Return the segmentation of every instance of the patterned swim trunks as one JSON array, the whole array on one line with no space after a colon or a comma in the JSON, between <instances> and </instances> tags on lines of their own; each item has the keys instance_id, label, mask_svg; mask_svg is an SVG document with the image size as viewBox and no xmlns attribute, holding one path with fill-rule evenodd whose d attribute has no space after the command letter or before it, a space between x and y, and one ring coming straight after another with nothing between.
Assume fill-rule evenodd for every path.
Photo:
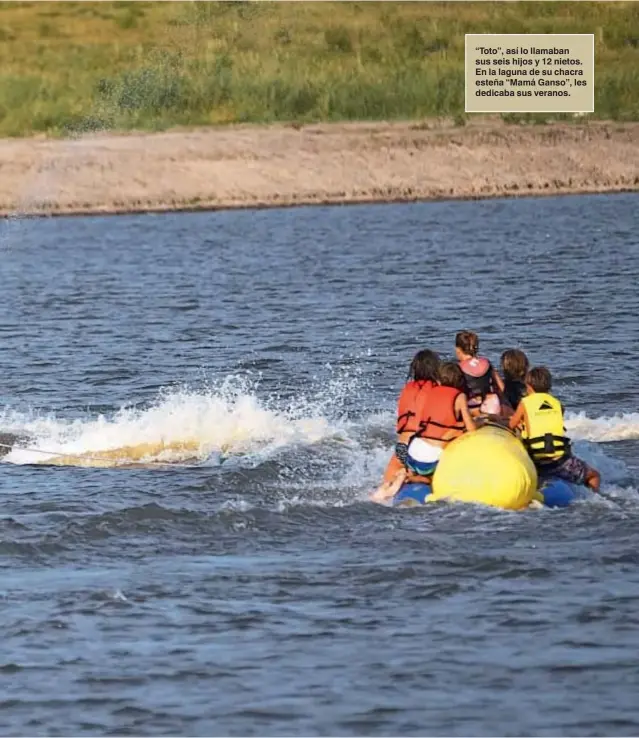
<instances>
[{"instance_id":1,"label":"patterned swim trunks","mask_svg":"<svg viewBox=\"0 0 639 738\"><path fill-rule=\"evenodd\" d=\"M570 455L558 464L552 465L547 468L539 465L538 470L540 477L557 477L576 484L583 485L591 469L585 462L577 457Z\"/></svg>"},{"instance_id":2,"label":"patterned swim trunks","mask_svg":"<svg viewBox=\"0 0 639 738\"><path fill-rule=\"evenodd\" d=\"M404 466L406 465L408 449L408 445L404 443L396 443L395 448L395 455Z\"/></svg>"}]
</instances>

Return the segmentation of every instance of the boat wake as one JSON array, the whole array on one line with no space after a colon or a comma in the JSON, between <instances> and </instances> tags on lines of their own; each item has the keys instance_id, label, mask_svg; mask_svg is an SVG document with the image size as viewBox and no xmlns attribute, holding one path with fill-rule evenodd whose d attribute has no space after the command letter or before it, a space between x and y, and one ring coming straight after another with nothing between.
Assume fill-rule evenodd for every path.
<instances>
[{"instance_id":1,"label":"boat wake","mask_svg":"<svg viewBox=\"0 0 639 738\"><path fill-rule=\"evenodd\" d=\"M241 377L227 377L219 386L205 390L174 389L163 392L146 408L122 408L98 417L69 420L33 413L0 412L0 444L5 438L3 462L18 465L47 465L103 468L124 467L218 467L230 473L239 469L259 469L267 476L277 476L280 486L299 476L327 487L375 487L393 448L393 411L371 412L357 417L344 411L345 399L354 390L353 379L343 378L313 397L303 396L286 400L275 397L261 397L258 386ZM607 484L630 485L632 474L625 463L600 444L639 439L639 413L593 418L581 413L567 414L567 431L574 440L577 453L600 469Z\"/></svg>"}]
</instances>

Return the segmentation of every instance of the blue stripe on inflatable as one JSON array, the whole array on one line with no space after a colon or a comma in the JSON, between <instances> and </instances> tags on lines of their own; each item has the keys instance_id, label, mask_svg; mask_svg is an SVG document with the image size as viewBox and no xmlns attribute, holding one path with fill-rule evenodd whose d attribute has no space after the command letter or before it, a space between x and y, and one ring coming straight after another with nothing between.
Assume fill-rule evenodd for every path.
<instances>
[{"instance_id":1,"label":"blue stripe on inflatable","mask_svg":"<svg viewBox=\"0 0 639 738\"><path fill-rule=\"evenodd\" d=\"M577 489L567 481L557 478L551 478L542 485L540 492L543 496L545 506L552 507L567 507L577 498Z\"/></svg>"},{"instance_id":2,"label":"blue stripe on inflatable","mask_svg":"<svg viewBox=\"0 0 639 738\"><path fill-rule=\"evenodd\" d=\"M431 486L424 483L407 483L402 486L393 499L393 506L412 506L424 504L427 496L431 494Z\"/></svg>"},{"instance_id":3,"label":"blue stripe on inflatable","mask_svg":"<svg viewBox=\"0 0 639 738\"><path fill-rule=\"evenodd\" d=\"M545 482L540 491L543 496L545 506L553 508L568 507L578 496L578 491L576 487L564 480L557 478L552 478ZM393 506L400 506L405 507L425 504L426 499L432 492L431 486L423 483L409 483L402 486L393 499Z\"/></svg>"}]
</instances>

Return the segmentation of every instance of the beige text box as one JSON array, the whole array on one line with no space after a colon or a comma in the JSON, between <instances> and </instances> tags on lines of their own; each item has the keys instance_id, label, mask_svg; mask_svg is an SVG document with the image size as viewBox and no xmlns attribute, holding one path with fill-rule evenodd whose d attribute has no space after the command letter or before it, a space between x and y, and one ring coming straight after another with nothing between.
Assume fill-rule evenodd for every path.
<instances>
[{"instance_id":1,"label":"beige text box","mask_svg":"<svg viewBox=\"0 0 639 738\"><path fill-rule=\"evenodd\" d=\"M594 34L465 34L465 111L471 113L502 113L513 112L544 113L583 113L594 112Z\"/></svg>"}]
</instances>

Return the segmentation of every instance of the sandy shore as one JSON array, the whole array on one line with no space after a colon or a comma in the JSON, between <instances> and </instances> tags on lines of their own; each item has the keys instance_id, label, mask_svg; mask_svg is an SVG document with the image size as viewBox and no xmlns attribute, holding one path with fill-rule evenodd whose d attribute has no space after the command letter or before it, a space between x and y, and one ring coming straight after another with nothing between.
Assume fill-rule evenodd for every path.
<instances>
[{"instance_id":1,"label":"sandy shore","mask_svg":"<svg viewBox=\"0 0 639 738\"><path fill-rule=\"evenodd\" d=\"M639 190L639 124L599 123L539 126L514 126L495 121L473 121L462 128L443 123L322 124L296 128L289 126L247 126L162 133L123 135L99 134L72 140L21 139L0 141L0 215L23 214L104 213L382 201L395 201Z\"/></svg>"}]
</instances>

